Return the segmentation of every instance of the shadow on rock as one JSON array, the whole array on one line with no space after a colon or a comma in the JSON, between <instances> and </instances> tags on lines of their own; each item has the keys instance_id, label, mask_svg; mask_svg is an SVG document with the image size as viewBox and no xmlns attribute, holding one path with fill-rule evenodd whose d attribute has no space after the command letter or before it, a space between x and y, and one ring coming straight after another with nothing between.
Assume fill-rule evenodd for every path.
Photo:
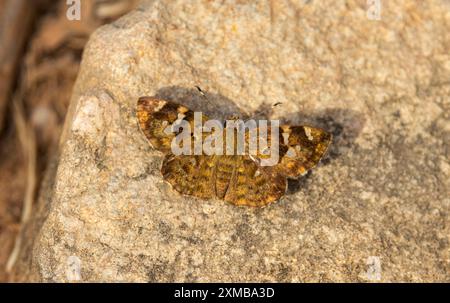
<instances>
[{"instance_id":1,"label":"shadow on rock","mask_svg":"<svg viewBox=\"0 0 450 303\"><path fill-rule=\"evenodd\" d=\"M219 119L223 120L233 115L240 115L242 111L232 100L220 94L216 94L204 91L205 97L195 87L187 88L176 86L168 86L170 87L165 87L158 90L155 96L163 99L181 104L189 108L194 111L202 112L214 119Z\"/></svg>"},{"instance_id":2,"label":"shadow on rock","mask_svg":"<svg viewBox=\"0 0 450 303\"><path fill-rule=\"evenodd\" d=\"M353 110L337 108L331 108L325 110L308 114L295 113L287 116L282 120L287 124L298 125L308 125L321 128L329 132L333 135L333 139L328 151L324 158L321 161L321 165L327 165L342 156L345 151L353 148L354 142L361 132L365 123L365 119L362 114ZM307 175L297 179L288 180L288 193L292 194L307 186L307 180L313 174L313 170L307 173Z\"/></svg>"}]
</instances>

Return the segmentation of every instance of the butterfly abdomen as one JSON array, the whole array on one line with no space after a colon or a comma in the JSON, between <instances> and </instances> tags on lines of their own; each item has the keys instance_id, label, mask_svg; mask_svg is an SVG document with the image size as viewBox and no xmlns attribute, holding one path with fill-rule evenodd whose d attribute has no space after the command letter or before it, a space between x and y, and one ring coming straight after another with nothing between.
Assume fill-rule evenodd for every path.
<instances>
[{"instance_id":1,"label":"butterfly abdomen","mask_svg":"<svg viewBox=\"0 0 450 303\"><path fill-rule=\"evenodd\" d=\"M215 172L215 186L216 194L218 198L223 199L229 187L230 182L232 178L236 165L236 156L223 156L216 159L218 159L216 163Z\"/></svg>"}]
</instances>

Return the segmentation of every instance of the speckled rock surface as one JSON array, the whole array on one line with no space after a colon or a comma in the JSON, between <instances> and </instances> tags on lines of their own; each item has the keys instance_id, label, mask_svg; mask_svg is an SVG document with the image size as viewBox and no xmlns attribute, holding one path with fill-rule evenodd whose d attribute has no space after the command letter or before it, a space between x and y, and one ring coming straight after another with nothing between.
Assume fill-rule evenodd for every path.
<instances>
[{"instance_id":1,"label":"speckled rock surface","mask_svg":"<svg viewBox=\"0 0 450 303\"><path fill-rule=\"evenodd\" d=\"M235 4L189 1L144 1L138 9L113 24L102 27L92 36L86 50L68 114L59 154L47 176L16 270L32 281L432 281L450 281L449 260L450 116L450 6L448 1L382 1L381 21L367 19L366 1L276 1L254 5L243 1ZM159 171L163 155L152 149L138 127L134 112L137 98L144 95L157 95L180 102L215 117L241 112L253 113L279 101L284 103L271 116L293 124L307 122L334 132L334 141L327 158L306 177L290 183L288 195L280 202L263 209L238 208L217 200L205 201L180 196L164 182ZM207 92L210 103L205 102L194 88L197 84Z\"/></svg>"}]
</instances>

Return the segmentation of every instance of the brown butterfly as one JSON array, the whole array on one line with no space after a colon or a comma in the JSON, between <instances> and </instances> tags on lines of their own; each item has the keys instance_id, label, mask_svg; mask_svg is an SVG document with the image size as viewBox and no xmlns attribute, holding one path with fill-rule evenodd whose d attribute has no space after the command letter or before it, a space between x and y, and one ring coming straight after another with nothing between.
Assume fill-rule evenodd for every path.
<instances>
[{"instance_id":1,"label":"brown butterfly","mask_svg":"<svg viewBox=\"0 0 450 303\"><path fill-rule=\"evenodd\" d=\"M137 117L141 129L153 147L165 154L161 170L164 179L170 183L176 191L186 195L190 195L204 199L219 198L236 205L263 207L270 203L278 201L286 193L287 185L287 178L297 178L316 166L325 153L331 142L332 135L321 129L307 126L295 126L283 125L279 127L279 161L274 166L261 166L259 160L264 157L260 152L255 157L249 154L239 155L175 155L171 149L171 144L178 133L167 132L167 126L181 119L193 126L194 112L183 105L153 97L142 97L138 100L137 111ZM203 115L202 120L206 122L209 118Z\"/></svg>"}]
</instances>

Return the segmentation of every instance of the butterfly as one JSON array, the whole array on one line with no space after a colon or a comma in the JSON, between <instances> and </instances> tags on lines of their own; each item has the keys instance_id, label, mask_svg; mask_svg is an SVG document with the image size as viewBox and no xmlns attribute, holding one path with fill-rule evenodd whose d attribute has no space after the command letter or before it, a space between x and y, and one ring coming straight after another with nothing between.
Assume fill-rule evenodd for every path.
<instances>
[{"instance_id":1,"label":"butterfly","mask_svg":"<svg viewBox=\"0 0 450 303\"><path fill-rule=\"evenodd\" d=\"M194 112L185 106L156 97L146 97L140 97L137 103L137 117L140 128L153 147L164 154L161 170L163 178L179 193L204 199L211 199L218 198L238 206L245 206L262 207L279 200L285 195L287 188L287 178L298 178L317 165L326 152L332 140L331 134L319 128L308 126L299 126L281 125L278 129L279 140L278 149L278 160L275 165L267 166L261 165L261 161L264 157L264 153L259 152L255 155L249 154L198 154L188 155L173 153L173 141L180 132L167 132L168 127L178 122L188 123L191 128L190 135L194 138ZM202 114L201 118L202 122L208 121L208 117ZM202 140L207 136L202 133ZM269 143L272 135L268 135ZM248 134L244 137L248 140Z\"/></svg>"}]
</instances>

